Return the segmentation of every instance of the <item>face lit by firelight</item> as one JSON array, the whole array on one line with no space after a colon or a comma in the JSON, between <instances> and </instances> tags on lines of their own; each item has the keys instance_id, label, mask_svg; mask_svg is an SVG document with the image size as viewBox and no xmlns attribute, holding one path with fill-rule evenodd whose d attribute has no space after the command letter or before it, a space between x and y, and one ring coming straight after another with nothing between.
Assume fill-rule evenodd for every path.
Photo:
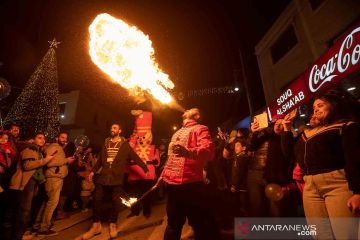
<instances>
[{"instance_id":1,"label":"face lit by firelight","mask_svg":"<svg viewBox=\"0 0 360 240\"><path fill-rule=\"evenodd\" d=\"M115 137L120 135L121 131L121 129L119 125L118 124L114 124L111 126L110 133L111 137Z\"/></svg>"},{"instance_id":2,"label":"face lit by firelight","mask_svg":"<svg viewBox=\"0 0 360 240\"><path fill-rule=\"evenodd\" d=\"M11 135L16 138L19 136L20 132L20 128L18 126L14 125L12 127L11 125L10 131L9 129Z\"/></svg>"},{"instance_id":3,"label":"face lit by firelight","mask_svg":"<svg viewBox=\"0 0 360 240\"><path fill-rule=\"evenodd\" d=\"M46 139L44 135L42 134L37 134L34 139L34 142L37 146L42 147L45 145Z\"/></svg>"},{"instance_id":4,"label":"face lit by firelight","mask_svg":"<svg viewBox=\"0 0 360 240\"><path fill-rule=\"evenodd\" d=\"M330 103L324 100L320 99L316 99L314 103L313 104L313 114L319 122L323 122L329 115L331 111L331 107L332 108Z\"/></svg>"},{"instance_id":5,"label":"face lit by firelight","mask_svg":"<svg viewBox=\"0 0 360 240\"><path fill-rule=\"evenodd\" d=\"M6 134L2 134L0 138L0 144L6 144L8 141L8 135Z\"/></svg>"},{"instance_id":6,"label":"face lit by firelight","mask_svg":"<svg viewBox=\"0 0 360 240\"><path fill-rule=\"evenodd\" d=\"M274 133L279 135L283 130L282 120L280 119L276 120L276 121L274 125Z\"/></svg>"}]
</instances>

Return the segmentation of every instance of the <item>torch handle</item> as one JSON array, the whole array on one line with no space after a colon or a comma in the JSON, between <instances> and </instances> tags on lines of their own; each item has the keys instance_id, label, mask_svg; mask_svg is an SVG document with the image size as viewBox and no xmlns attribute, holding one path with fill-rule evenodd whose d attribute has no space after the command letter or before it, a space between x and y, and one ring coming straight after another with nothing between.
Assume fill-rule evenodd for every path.
<instances>
[{"instance_id":1,"label":"torch handle","mask_svg":"<svg viewBox=\"0 0 360 240\"><path fill-rule=\"evenodd\" d=\"M157 181L155 185L153 186L147 191L138 199L137 198L137 202L139 202L143 199L148 195L159 186L162 181L162 180L161 176Z\"/></svg>"}]
</instances>

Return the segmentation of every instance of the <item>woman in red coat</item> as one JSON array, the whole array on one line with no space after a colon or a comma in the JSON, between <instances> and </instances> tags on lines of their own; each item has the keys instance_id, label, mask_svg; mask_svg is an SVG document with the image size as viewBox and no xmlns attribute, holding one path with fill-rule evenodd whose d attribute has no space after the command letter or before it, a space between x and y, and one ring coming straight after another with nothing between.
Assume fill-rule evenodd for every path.
<instances>
[{"instance_id":1,"label":"woman in red coat","mask_svg":"<svg viewBox=\"0 0 360 240\"><path fill-rule=\"evenodd\" d=\"M0 132L0 193L4 191L3 187L2 189L3 184L2 180L3 176L8 169L10 168L12 161L16 154L15 150L12 148L11 144L8 140L9 137L7 133L5 132Z\"/></svg>"}]
</instances>

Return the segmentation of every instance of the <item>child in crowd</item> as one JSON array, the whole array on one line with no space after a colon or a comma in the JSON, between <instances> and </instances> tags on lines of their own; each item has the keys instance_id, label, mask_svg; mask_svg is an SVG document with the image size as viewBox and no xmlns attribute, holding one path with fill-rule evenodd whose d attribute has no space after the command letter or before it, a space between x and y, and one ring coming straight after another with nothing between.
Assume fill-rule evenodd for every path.
<instances>
[{"instance_id":1,"label":"child in crowd","mask_svg":"<svg viewBox=\"0 0 360 240\"><path fill-rule=\"evenodd\" d=\"M7 133L5 132L0 132L0 193L4 191L3 187L2 189L3 184L2 179L6 171L10 168L12 161L16 154L15 150L12 148L11 144L8 140L9 137Z\"/></svg>"},{"instance_id":2,"label":"child in crowd","mask_svg":"<svg viewBox=\"0 0 360 240\"><path fill-rule=\"evenodd\" d=\"M97 160L95 154L93 154L92 149L92 148L88 147L82 154L79 159L79 166L81 170L78 173L82 180L81 183L81 190L80 195L82 202L82 211L84 212L88 211L88 204L91 198L92 193L94 190L95 186L93 182L88 180L87 177L92 170Z\"/></svg>"},{"instance_id":3,"label":"child in crowd","mask_svg":"<svg viewBox=\"0 0 360 240\"><path fill-rule=\"evenodd\" d=\"M236 138L234 146L234 157L232 165L231 184L230 191L237 194L239 199L240 208L240 212L237 212L237 215L243 216L246 215L247 195L246 180L247 178L248 164L250 160L250 157L247 152L246 147L246 141L240 138Z\"/></svg>"}]
</instances>

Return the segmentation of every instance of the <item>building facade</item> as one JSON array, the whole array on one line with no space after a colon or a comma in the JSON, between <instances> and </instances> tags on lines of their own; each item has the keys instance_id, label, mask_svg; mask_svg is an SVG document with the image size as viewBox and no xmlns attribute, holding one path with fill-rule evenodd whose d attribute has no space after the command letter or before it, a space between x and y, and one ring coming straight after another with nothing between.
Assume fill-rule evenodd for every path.
<instances>
[{"instance_id":1,"label":"building facade","mask_svg":"<svg viewBox=\"0 0 360 240\"><path fill-rule=\"evenodd\" d=\"M352 25L359 21L360 15L360 5L358 0L292 0L255 48L257 58L263 85L264 93L267 105L271 105L287 86L291 82L297 78L317 59L322 56L345 31Z\"/></svg>"},{"instance_id":2,"label":"building facade","mask_svg":"<svg viewBox=\"0 0 360 240\"><path fill-rule=\"evenodd\" d=\"M91 142L98 144L102 143L106 135L108 135L108 130L112 122L118 122L120 118L119 114L114 111L110 111L102 106L102 104L93 97L79 91L73 91L66 93L59 94L60 121L62 130L68 131L72 142L77 136L82 135L88 136Z\"/></svg>"}]
</instances>

